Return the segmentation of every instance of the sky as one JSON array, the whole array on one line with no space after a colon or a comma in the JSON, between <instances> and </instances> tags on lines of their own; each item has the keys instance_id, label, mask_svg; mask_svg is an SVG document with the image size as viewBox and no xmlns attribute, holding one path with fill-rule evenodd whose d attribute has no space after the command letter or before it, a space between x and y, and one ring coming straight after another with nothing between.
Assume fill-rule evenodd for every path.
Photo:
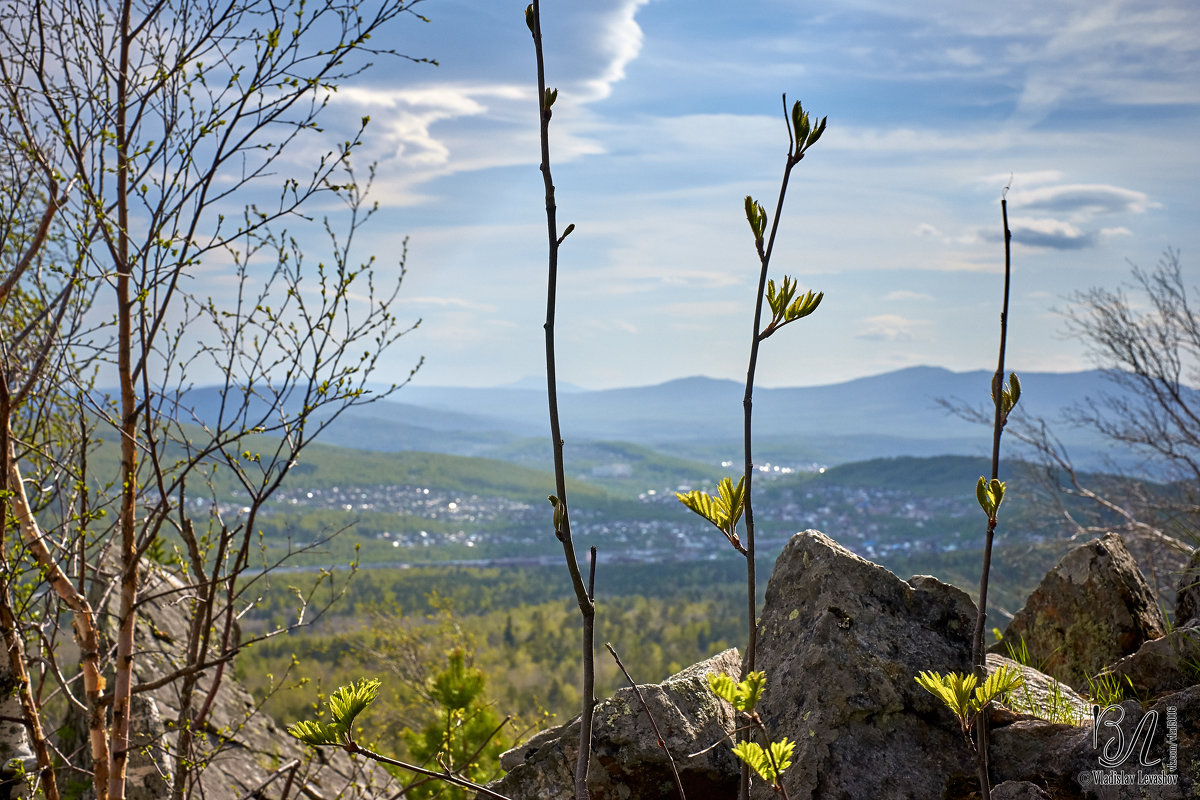
<instances>
[{"instance_id":1,"label":"sky","mask_svg":"<svg viewBox=\"0 0 1200 800\"><path fill-rule=\"evenodd\" d=\"M744 381L759 268L742 204L749 193L773 214L788 145L780 95L829 120L826 133L793 172L770 274L826 293L819 311L763 342L757 382L764 386L821 385L921 364L959 370L994 369L1002 286L1001 196L1006 190L1014 242L1008 364L1018 371L1071 371L1092 365L1080 343L1066 337L1061 313L1075 291L1129 282L1131 263L1152 267L1166 248L1179 248L1189 279L1200 262L1200 6L1190 1L1013 0L1002 4L939 0L879 1L547 0L542 4L548 83L559 90L549 142L561 225L577 226L561 250L556 334L559 380L592 389L651 384L695 374ZM378 163L373 197L383 208L360 236L387 273L408 236L408 268L398 313L423 323L385 358L381 380L401 379L423 354L419 385L498 385L545 373L546 235L538 146L535 59L520 0L424 0L417 8L430 22L407 18L389 29L390 45L407 55L437 59L438 67L390 58L336 93L330 112L340 118L371 117L362 154Z\"/></svg>"}]
</instances>

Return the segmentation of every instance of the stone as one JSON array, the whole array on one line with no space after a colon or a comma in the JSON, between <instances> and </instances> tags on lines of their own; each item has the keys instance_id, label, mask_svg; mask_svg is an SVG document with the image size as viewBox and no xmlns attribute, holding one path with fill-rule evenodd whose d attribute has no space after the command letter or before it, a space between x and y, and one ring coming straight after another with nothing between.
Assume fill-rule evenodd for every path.
<instances>
[{"instance_id":1,"label":"stone","mask_svg":"<svg viewBox=\"0 0 1200 800\"><path fill-rule=\"evenodd\" d=\"M992 800L1051 800L1050 796L1040 787L1034 783L1026 781L1005 781L992 789L991 796Z\"/></svg>"},{"instance_id":2,"label":"stone","mask_svg":"<svg viewBox=\"0 0 1200 800\"><path fill-rule=\"evenodd\" d=\"M730 748L735 723L733 710L711 693L705 676L711 672L723 672L737 678L742 658L736 649L731 649L673 675L660 684L639 687L671 753L689 798L736 798L740 767ZM588 784L592 800L674 800L678 797L668 762L642 707L632 689L625 687L596 706L593 723L593 750ZM501 764L509 773L487 787L514 800L573 800L574 773L580 726L578 717L564 725L543 732L501 756Z\"/></svg>"},{"instance_id":3,"label":"stone","mask_svg":"<svg viewBox=\"0 0 1200 800\"><path fill-rule=\"evenodd\" d=\"M1200 794L1200 691L1200 685L1164 697L1147 710L1134 700L1124 701L1119 710L1107 709L1093 738L1092 720L1081 726L1063 725L1030 718L992 729L990 754L993 782L1021 781L1034 783L1057 800L1104 800L1143 797L1159 800L1182 800ZM1100 759L1107 752L1117 763L1103 766ZM1149 731L1149 743L1142 749Z\"/></svg>"},{"instance_id":4,"label":"stone","mask_svg":"<svg viewBox=\"0 0 1200 800\"><path fill-rule=\"evenodd\" d=\"M289 736L282 725L263 712L248 691L234 679L232 663L226 669L205 726L196 739L197 755L203 767L193 774L190 795L221 799L252 798L256 800L302 797L318 799L367 800L394 795L402 786L380 766L335 748L314 749ZM183 666L188 627L186 586L162 568L148 563L143 566L143 583L135 636L134 685L150 683ZM154 800L170 795L175 723L179 713L179 682L133 695L130 721L132 750L128 770L128 796L133 800ZM59 744L77 767L90 768L85 722L77 711L69 728L77 733L75 738L61 740ZM204 700L215 668L201 676L197 705Z\"/></svg>"},{"instance_id":5,"label":"stone","mask_svg":"<svg viewBox=\"0 0 1200 800\"><path fill-rule=\"evenodd\" d=\"M796 743L792 767L783 774L789 798L940 798L965 795L975 788L975 765L953 713L914 680L920 671L971 671L971 639L977 610L966 592L923 575L904 581L884 568L855 555L820 532L808 531L794 535L781 553L768 584L759 627L756 669L766 672L766 685L758 710L773 741L785 736ZM751 797L760 800L778 797L771 787L755 779Z\"/></svg>"},{"instance_id":6,"label":"stone","mask_svg":"<svg viewBox=\"0 0 1200 800\"><path fill-rule=\"evenodd\" d=\"M1163 636L1166 623L1150 589L1119 535L1111 533L1070 550L1046 576L1008 626L1002 637L1011 642L1023 641L1035 666L1079 690L1087 690L1088 679L1119 659L1136 651L1146 641ZM1001 642L991 648L993 652L1001 652L1005 644Z\"/></svg>"},{"instance_id":7,"label":"stone","mask_svg":"<svg viewBox=\"0 0 1200 800\"><path fill-rule=\"evenodd\" d=\"M1124 690L1125 694L1143 698L1156 698L1166 693L1183 690L1200 682L1200 629L1192 627L1177 628L1165 636L1144 643L1136 652L1116 662L1104 670L1099 677L1108 677Z\"/></svg>"},{"instance_id":8,"label":"stone","mask_svg":"<svg viewBox=\"0 0 1200 800\"><path fill-rule=\"evenodd\" d=\"M1192 552L1188 563L1180 577L1176 591L1174 619L1176 628L1192 627L1194 622L1200 627L1200 548Z\"/></svg>"},{"instance_id":9,"label":"stone","mask_svg":"<svg viewBox=\"0 0 1200 800\"><path fill-rule=\"evenodd\" d=\"M1002 666L1020 671L1024 680L1023 686L1012 692L1006 706L1012 713L1036 716L1045 719L1079 724L1091 718L1091 702L1079 694L1069 686L1027 665L1023 665L1007 657L989 652L986 657L988 672L993 673ZM993 717L1003 717L1003 710L997 710Z\"/></svg>"}]
</instances>

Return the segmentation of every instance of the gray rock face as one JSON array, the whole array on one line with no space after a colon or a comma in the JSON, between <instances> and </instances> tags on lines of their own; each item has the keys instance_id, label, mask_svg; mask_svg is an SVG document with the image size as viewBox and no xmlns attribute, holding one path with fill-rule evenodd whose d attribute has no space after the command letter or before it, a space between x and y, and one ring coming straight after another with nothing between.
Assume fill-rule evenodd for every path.
<instances>
[{"instance_id":1,"label":"gray rock face","mask_svg":"<svg viewBox=\"0 0 1200 800\"><path fill-rule=\"evenodd\" d=\"M1200 716L1200 685L1163 698L1146 711L1133 699L1122 704L1123 718L1111 710L1102 718L1094 740L1091 721L1082 726L1063 725L1030 718L993 728L990 749L993 782L1018 781L1034 783L1054 798L1065 800L1116 800L1120 798L1152 798L1156 800L1180 800L1200 794ZM1099 761L1106 749L1118 763L1107 767ZM1152 730L1147 747L1143 750L1145 735Z\"/></svg>"},{"instance_id":2,"label":"gray rock face","mask_svg":"<svg viewBox=\"0 0 1200 800\"><path fill-rule=\"evenodd\" d=\"M974 765L952 713L914 681L920 671L968 671L976 607L965 592L924 575L903 581L885 569L851 553L820 532L809 531L795 535L785 547L770 578L759 628L757 669L766 672L766 687L758 709L772 738L787 737L797 743L792 766L783 776L790 798L940 798L963 794L974 784ZM757 781L751 796L759 800L777 797L770 787Z\"/></svg>"},{"instance_id":3,"label":"gray rock face","mask_svg":"<svg viewBox=\"0 0 1200 800\"><path fill-rule=\"evenodd\" d=\"M1114 677L1124 689L1126 694L1134 694L1139 697L1157 698L1165 693L1180 691L1200 682L1200 628L1187 627L1177 629L1162 637L1145 643L1135 652L1107 668L1104 672Z\"/></svg>"},{"instance_id":4,"label":"gray rock face","mask_svg":"<svg viewBox=\"0 0 1200 800\"><path fill-rule=\"evenodd\" d=\"M1187 565L1181 576L1176 590L1175 613L1175 623L1177 628L1188 626L1194 620L1200 620L1200 548L1193 552Z\"/></svg>"},{"instance_id":5,"label":"gray rock face","mask_svg":"<svg viewBox=\"0 0 1200 800\"><path fill-rule=\"evenodd\" d=\"M742 657L733 648L672 676L660 684L639 687L674 759L689 799L736 797L739 765L726 743L734 728L733 710L711 694L705 675L710 672L723 672L737 678ZM633 690L625 687L597 705L593 725L593 753L588 776L592 800L673 800L678 797L666 757ZM509 773L488 788L515 800L573 800L573 775L578 746L579 718L565 725L542 732L521 746L502 755L501 764Z\"/></svg>"},{"instance_id":6,"label":"gray rock face","mask_svg":"<svg viewBox=\"0 0 1200 800\"><path fill-rule=\"evenodd\" d=\"M1023 639L1036 667L1080 690L1087 689L1087 680L1108 665L1137 650L1146 641L1164 635L1165 621L1144 578L1118 535L1111 533L1072 550L1049 572L1004 633L1004 638L1015 642ZM998 652L1002 645L992 648Z\"/></svg>"},{"instance_id":7,"label":"gray rock face","mask_svg":"<svg viewBox=\"0 0 1200 800\"><path fill-rule=\"evenodd\" d=\"M250 693L233 679L231 665L226 671L214 701L207 724L197 738L197 755L204 767L193 775L192 795L221 800L253 797L262 800L301 796L317 800L364 800L393 795L400 787L383 768L330 747L316 751L287 734L283 726L260 711ZM130 800L154 800L169 796L174 760L172 752L179 709L179 683L174 683L134 696L131 708L131 751L127 783ZM187 604L179 602L180 584L169 574L153 566L146 568L139 621L135 631L134 685L153 681L182 666L188 631ZM90 766L85 732L82 740L60 741L74 765ZM199 681L202 691L212 685L210 670ZM71 727L80 732L86 731L86 724L77 718Z\"/></svg>"},{"instance_id":8,"label":"gray rock face","mask_svg":"<svg viewBox=\"0 0 1200 800\"><path fill-rule=\"evenodd\" d=\"M1036 784L1023 781L1007 781L993 788L991 796L994 800L1051 800L1050 796Z\"/></svg>"},{"instance_id":9,"label":"gray rock face","mask_svg":"<svg viewBox=\"0 0 1200 800\"><path fill-rule=\"evenodd\" d=\"M1078 725L1091 718L1091 703L1067 685L1029 666L1020 664L1007 657L989 653L986 657L989 674L1004 666L1019 670L1024 678L1024 685L1012 693L1006 706L1014 712Z\"/></svg>"}]
</instances>

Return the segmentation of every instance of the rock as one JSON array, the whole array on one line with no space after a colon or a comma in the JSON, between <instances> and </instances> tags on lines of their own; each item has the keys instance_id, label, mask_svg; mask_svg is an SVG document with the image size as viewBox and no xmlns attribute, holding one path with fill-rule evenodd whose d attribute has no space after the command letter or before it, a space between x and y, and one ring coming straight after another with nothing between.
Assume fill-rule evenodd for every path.
<instances>
[{"instance_id":1,"label":"rock","mask_svg":"<svg viewBox=\"0 0 1200 800\"><path fill-rule=\"evenodd\" d=\"M993 800L1051 800L1050 796L1035 783L1024 781L1006 781L992 789L991 796Z\"/></svg>"},{"instance_id":2,"label":"rock","mask_svg":"<svg viewBox=\"0 0 1200 800\"><path fill-rule=\"evenodd\" d=\"M670 677L661 684L639 687L674 759L689 798L735 798L740 765L725 744L735 728L733 710L710 692L705 675L710 672L723 672L737 678L742 657L733 648ZM593 723L593 752L588 779L592 800L675 800L677 794L666 757L633 690L624 687L596 707ZM487 787L514 800L574 800L573 779L580 727L578 717L565 725L544 732L500 757L508 774Z\"/></svg>"},{"instance_id":3,"label":"rock","mask_svg":"<svg viewBox=\"0 0 1200 800\"><path fill-rule=\"evenodd\" d=\"M1194 620L1200 625L1200 549L1194 550L1189 561L1180 578L1176 591L1175 609L1174 616L1176 628L1191 627Z\"/></svg>"},{"instance_id":4,"label":"rock","mask_svg":"<svg viewBox=\"0 0 1200 800\"><path fill-rule=\"evenodd\" d=\"M1031 667L990 652L986 657L989 674L1004 666L1019 670L1024 678L1024 685L1013 692L1006 706L1012 713L1036 716L1048 720L1079 724L1091 718L1091 703L1069 686ZM998 710L997 715L1003 717L1003 712Z\"/></svg>"},{"instance_id":5,"label":"rock","mask_svg":"<svg viewBox=\"0 0 1200 800\"><path fill-rule=\"evenodd\" d=\"M334 748L312 749L287 734L282 725L263 713L248 691L234 679L231 665L226 669L206 723L196 738L197 758L203 767L192 773L191 795L212 798L275 800L281 797L306 797L312 800L367 800L394 795L401 787L383 768ZM183 666L188 629L186 586L157 566L145 565L135 637L134 685L152 682ZM131 707L131 741L134 747L129 760L128 797L144 800L169 796L180 686L177 681L133 696ZM90 767L86 725L78 711L66 728L75 732L75 738L62 738L59 743L74 764L85 769ZM200 679L197 705L203 702L214 670L207 670ZM90 786L81 797L91 797Z\"/></svg>"},{"instance_id":6,"label":"rock","mask_svg":"<svg viewBox=\"0 0 1200 800\"><path fill-rule=\"evenodd\" d=\"M1034 663L1043 671L1081 690L1086 689L1088 678L1097 674L1106 666L1135 651L1146 641L1164 635L1165 621L1149 587L1118 535L1110 533L1070 551L1047 575L1009 625L1003 636L1010 641L1023 641ZM1003 642L991 649L1000 652Z\"/></svg>"},{"instance_id":7,"label":"rock","mask_svg":"<svg viewBox=\"0 0 1200 800\"><path fill-rule=\"evenodd\" d=\"M1032 782L1043 788L1051 797L1072 800L1145 797L1157 800L1180 800L1200 794L1200 762L1195 758L1200 744L1200 685L1162 698L1147 711L1135 700L1126 701L1116 710L1105 712L1094 740L1091 720L1083 726L1062 725L1027 718L1006 726L995 726L992 732L990 752L993 782L1020 781ZM1117 763L1102 766L1100 759L1107 750ZM1152 729L1148 746L1143 747L1146 732ZM1148 781L1165 781L1161 786Z\"/></svg>"},{"instance_id":8,"label":"rock","mask_svg":"<svg viewBox=\"0 0 1200 800\"><path fill-rule=\"evenodd\" d=\"M1099 677L1109 676L1123 689L1126 695L1132 694L1138 697L1157 698L1165 693L1183 690L1200 682L1200 630L1191 627L1177 629L1160 638L1146 642L1134 653L1118 661L1104 670Z\"/></svg>"},{"instance_id":9,"label":"rock","mask_svg":"<svg viewBox=\"0 0 1200 800\"><path fill-rule=\"evenodd\" d=\"M780 555L768 585L759 628L757 667L767 675L759 712L773 740L785 736L796 743L792 766L783 776L789 798L939 798L964 795L974 784L975 767L954 715L914 680L919 671L968 671L976 607L965 592L923 575L904 582L884 568L858 557L821 533L810 531L794 535ZM778 797L770 787L757 780L751 796L760 800Z\"/></svg>"}]
</instances>

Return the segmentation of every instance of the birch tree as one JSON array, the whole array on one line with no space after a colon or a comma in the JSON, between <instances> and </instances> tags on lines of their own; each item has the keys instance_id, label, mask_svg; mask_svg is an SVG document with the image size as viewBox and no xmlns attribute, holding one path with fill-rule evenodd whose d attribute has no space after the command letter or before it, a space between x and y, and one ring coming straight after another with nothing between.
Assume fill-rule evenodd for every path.
<instances>
[{"instance_id":1,"label":"birch tree","mask_svg":"<svg viewBox=\"0 0 1200 800\"><path fill-rule=\"evenodd\" d=\"M256 563L256 515L310 441L345 409L386 396L366 384L382 353L410 328L393 309L404 267L356 260L353 235L375 210L366 196L372 177L355 172L350 162L369 119L329 136L321 116L337 86L367 67L372 57L400 55L374 43L403 16L417 17L414 0L276 2L264 0L1 0L0 16L0 166L7 174L0 202L0 464L7 490L0 499L0 622L42 793L58 798L55 745L44 718L47 699L85 711L90 753L84 767L99 800L125 797L131 696L170 685L176 688L171 796L181 798L196 791L209 750L196 741L240 642L235 619L252 601L247 589L271 564ZM172 552L175 576L154 590L188 603L192 621L184 666L147 684L136 682L134 638L152 553ZM215 501L215 480L234 485L247 500L240 516L195 512L197 491ZM220 401L200 408L193 402L194 375L217 376ZM73 639L77 665L59 664L63 637ZM321 239L323 258L314 264L310 254ZM95 387L116 386L111 399Z\"/></svg>"}]
</instances>

